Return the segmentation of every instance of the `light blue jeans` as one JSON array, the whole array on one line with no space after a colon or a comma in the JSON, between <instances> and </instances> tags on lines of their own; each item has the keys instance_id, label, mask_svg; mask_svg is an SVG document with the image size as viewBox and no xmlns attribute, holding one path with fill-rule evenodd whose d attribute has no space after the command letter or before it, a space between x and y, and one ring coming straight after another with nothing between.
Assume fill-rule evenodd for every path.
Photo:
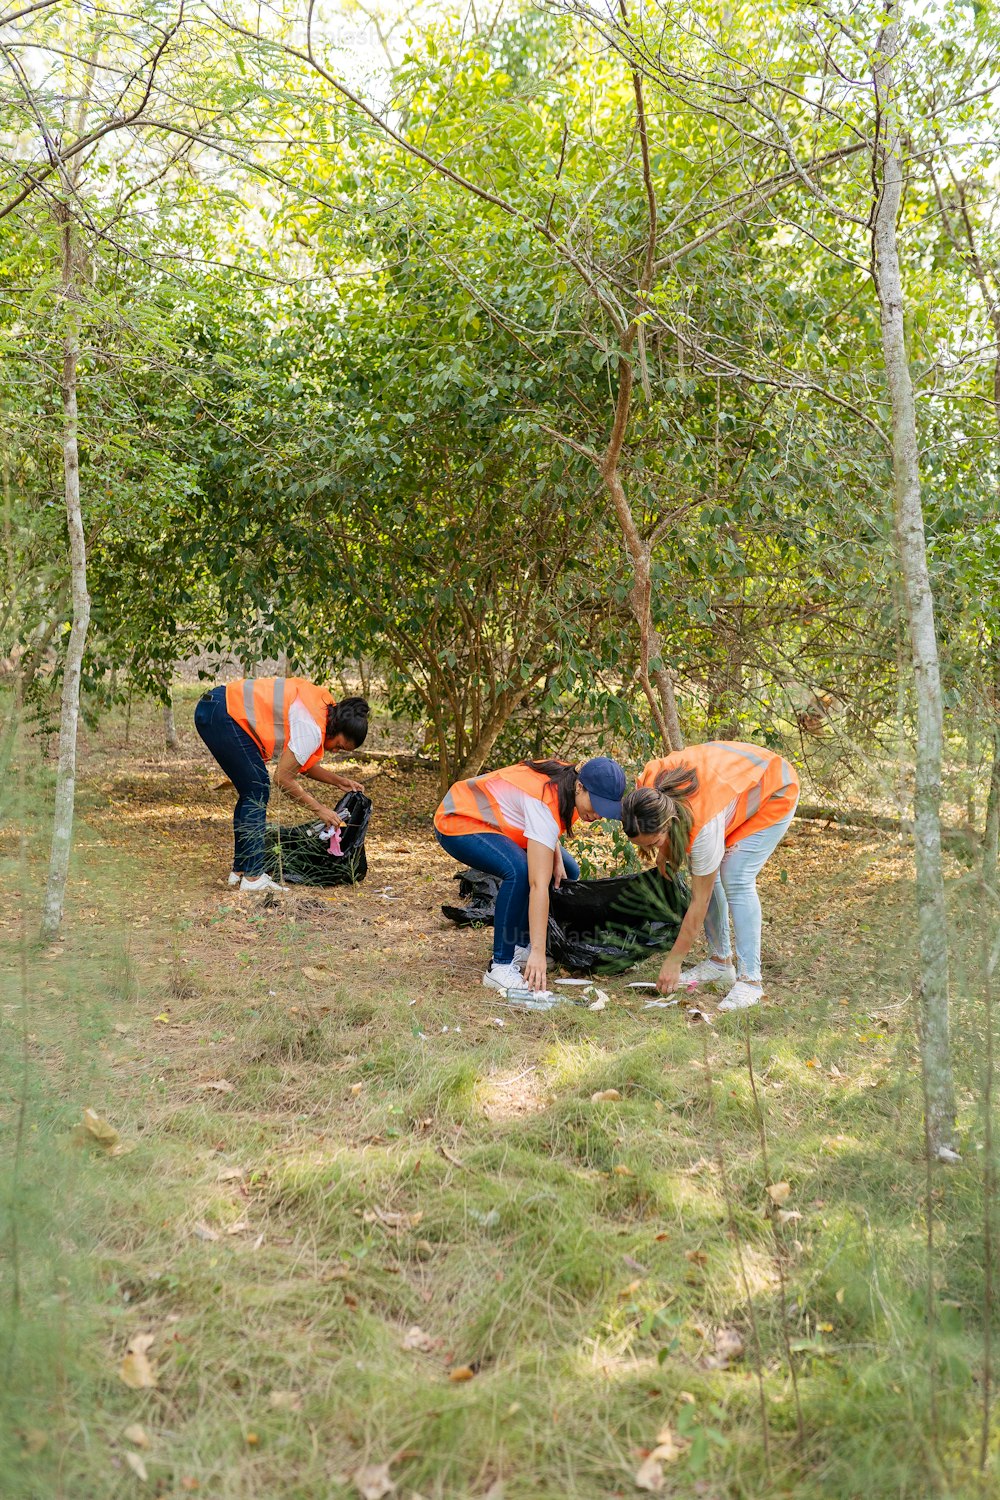
<instances>
[{"instance_id":1,"label":"light blue jeans","mask_svg":"<svg viewBox=\"0 0 1000 1500\"><path fill-rule=\"evenodd\" d=\"M731 954L729 920L731 915L734 930L738 978L761 984L761 951L762 913L756 886L757 876L786 833L794 816L794 809L782 821L747 837L727 849L714 885L704 924L710 955L727 959Z\"/></svg>"}]
</instances>

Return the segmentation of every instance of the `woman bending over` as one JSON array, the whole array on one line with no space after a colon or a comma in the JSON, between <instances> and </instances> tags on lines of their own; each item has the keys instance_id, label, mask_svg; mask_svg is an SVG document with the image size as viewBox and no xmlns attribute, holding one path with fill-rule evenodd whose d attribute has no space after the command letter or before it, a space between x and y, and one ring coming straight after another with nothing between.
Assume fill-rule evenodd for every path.
<instances>
[{"instance_id":1,"label":"woman bending over","mask_svg":"<svg viewBox=\"0 0 1000 1500\"><path fill-rule=\"evenodd\" d=\"M621 819L626 778L622 768L613 760L597 756L578 767L557 760L527 761L453 784L435 813L434 824L439 844L458 861L501 878L495 909L493 960L483 979L484 985L501 991L525 987L536 990L546 989L546 944L550 883L558 887L564 878L579 879L578 862L560 845L560 835L568 835L577 819L589 822L600 818Z\"/></svg>"},{"instance_id":2,"label":"woman bending over","mask_svg":"<svg viewBox=\"0 0 1000 1500\"><path fill-rule=\"evenodd\" d=\"M666 957L658 978L658 989L665 994L680 986L725 985L727 992L719 1007L723 1012L757 1005L763 993L761 965L762 916L755 878L788 830L798 801L799 779L788 761L766 748L740 742L710 742L647 763L635 790L624 799L622 819L625 833L641 849L654 853L661 871L678 868L686 855L692 879L692 900L673 947ZM710 956L687 971L681 966L704 925ZM732 964L729 925L732 916L738 970Z\"/></svg>"}]
</instances>

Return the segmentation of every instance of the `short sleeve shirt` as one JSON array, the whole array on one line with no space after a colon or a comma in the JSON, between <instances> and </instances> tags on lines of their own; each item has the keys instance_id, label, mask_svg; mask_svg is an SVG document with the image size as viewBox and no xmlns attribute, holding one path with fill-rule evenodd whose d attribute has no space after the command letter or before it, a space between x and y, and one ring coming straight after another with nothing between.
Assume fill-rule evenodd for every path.
<instances>
[{"instance_id":1,"label":"short sleeve shirt","mask_svg":"<svg viewBox=\"0 0 1000 1500\"><path fill-rule=\"evenodd\" d=\"M323 739L319 726L300 701L296 700L290 705L288 715L289 729L288 746L300 767L306 763L322 745Z\"/></svg>"},{"instance_id":2,"label":"short sleeve shirt","mask_svg":"<svg viewBox=\"0 0 1000 1500\"><path fill-rule=\"evenodd\" d=\"M526 838L537 842L554 851L559 841L560 833L559 825L550 810L542 801L498 777L492 777L488 783L489 790L497 802L502 816L509 825L524 833Z\"/></svg>"},{"instance_id":3,"label":"short sleeve shirt","mask_svg":"<svg viewBox=\"0 0 1000 1500\"><path fill-rule=\"evenodd\" d=\"M738 799L733 799L724 810L706 823L696 836L689 851L689 866L692 876L708 875L718 870L724 857L726 833L735 813Z\"/></svg>"}]
</instances>

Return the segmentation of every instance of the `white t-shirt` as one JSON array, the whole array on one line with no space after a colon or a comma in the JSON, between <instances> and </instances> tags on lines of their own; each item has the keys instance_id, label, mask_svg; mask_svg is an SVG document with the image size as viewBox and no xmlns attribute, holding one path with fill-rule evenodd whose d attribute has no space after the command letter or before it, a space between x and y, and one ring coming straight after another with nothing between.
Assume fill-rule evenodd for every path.
<instances>
[{"instance_id":1,"label":"white t-shirt","mask_svg":"<svg viewBox=\"0 0 1000 1500\"><path fill-rule=\"evenodd\" d=\"M733 799L725 809L704 825L695 838L689 852L689 863L691 874L695 876L712 874L719 869L724 855L726 834L734 816L738 799Z\"/></svg>"},{"instance_id":2,"label":"white t-shirt","mask_svg":"<svg viewBox=\"0 0 1000 1500\"><path fill-rule=\"evenodd\" d=\"M505 822L524 833L528 839L536 841L554 851L559 841L560 833L559 825L550 810L543 802L499 777L491 777L486 784L490 792L497 802Z\"/></svg>"},{"instance_id":3,"label":"white t-shirt","mask_svg":"<svg viewBox=\"0 0 1000 1500\"><path fill-rule=\"evenodd\" d=\"M288 714L289 730L287 745L301 768L323 743L323 738L320 729L301 701L296 700L291 703Z\"/></svg>"}]
</instances>

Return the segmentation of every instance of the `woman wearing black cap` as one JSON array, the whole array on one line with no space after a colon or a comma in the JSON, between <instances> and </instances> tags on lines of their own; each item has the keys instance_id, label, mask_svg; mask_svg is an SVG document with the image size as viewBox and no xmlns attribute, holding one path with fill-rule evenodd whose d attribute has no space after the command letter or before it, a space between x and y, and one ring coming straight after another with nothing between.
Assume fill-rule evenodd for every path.
<instances>
[{"instance_id":1,"label":"woman wearing black cap","mask_svg":"<svg viewBox=\"0 0 1000 1500\"><path fill-rule=\"evenodd\" d=\"M536 990L546 989L546 941L550 884L560 885L562 878L579 879L578 863L560 844L560 836L568 834L578 818L588 822L601 818L621 820L626 777L620 765L605 757L595 757L578 767L557 760L527 761L453 784L435 813L434 825L439 844L458 861L502 879L495 907L493 960L483 979L484 985L502 991L525 987Z\"/></svg>"}]
</instances>

